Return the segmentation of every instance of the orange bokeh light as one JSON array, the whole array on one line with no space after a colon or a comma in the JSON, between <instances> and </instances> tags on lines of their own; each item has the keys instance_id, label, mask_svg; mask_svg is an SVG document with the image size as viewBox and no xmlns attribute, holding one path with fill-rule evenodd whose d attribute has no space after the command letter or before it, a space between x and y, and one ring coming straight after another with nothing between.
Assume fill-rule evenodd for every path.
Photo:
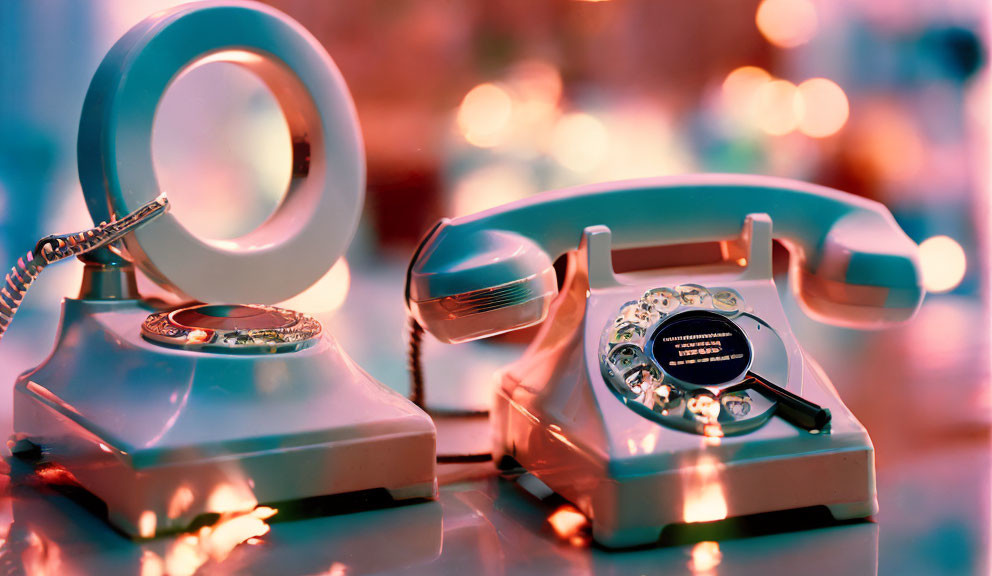
<instances>
[{"instance_id":1,"label":"orange bokeh light","mask_svg":"<svg viewBox=\"0 0 992 576\"><path fill-rule=\"evenodd\" d=\"M494 84L488 83L483 83L470 90L464 97L457 114L457 122L462 134L469 143L479 147L492 147L501 143L511 118L513 107L512 99L506 90Z\"/></svg>"},{"instance_id":2,"label":"orange bokeh light","mask_svg":"<svg viewBox=\"0 0 992 576\"><path fill-rule=\"evenodd\" d=\"M795 130L798 124L798 120L795 108L796 104L797 87L789 81L779 79L765 83L758 90L756 94L756 106L754 119L758 127L766 133L772 135L785 135Z\"/></svg>"},{"instance_id":3,"label":"orange bokeh light","mask_svg":"<svg viewBox=\"0 0 992 576\"><path fill-rule=\"evenodd\" d=\"M755 21L760 33L773 45L783 48L792 48L807 43L816 33L818 26L818 21L814 5L808 0L763 0L757 9Z\"/></svg>"},{"instance_id":4,"label":"orange bokeh light","mask_svg":"<svg viewBox=\"0 0 992 576\"><path fill-rule=\"evenodd\" d=\"M922 270L924 286L928 292L936 293L947 292L958 286L964 278L967 267L966 255L959 243L947 236L934 236L921 243L919 247L919 257Z\"/></svg>"},{"instance_id":5,"label":"orange bokeh light","mask_svg":"<svg viewBox=\"0 0 992 576\"><path fill-rule=\"evenodd\" d=\"M798 86L794 102L794 111L798 119L798 128L803 134L815 138L822 138L830 136L839 131L846 123L849 115L849 103L846 95L841 87L832 81L824 78L813 78L803 82Z\"/></svg>"},{"instance_id":6,"label":"orange bokeh light","mask_svg":"<svg viewBox=\"0 0 992 576\"><path fill-rule=\"evenodd\" d=\"M722 96L724 105L733 117L744 122L753 123L757 115L757 96L760 88L772 80L771 75L764 69L753 66L742 66L729 73L722 84Z\"/></svg>"},{"instance_id":7,"label":"orange bokeh light","mask_svg":"<svg viewBox=\"0 0 992 576\"><path fill-rule=\"evenodd\" d=\"M602 164L608 155L610 142L609 134L603 123L597 117L584 113L572 113L562 117L555 126L551 136L551 155L563 166L575 172L587 172L593 170Z\"/></svg>"}]
</instances>

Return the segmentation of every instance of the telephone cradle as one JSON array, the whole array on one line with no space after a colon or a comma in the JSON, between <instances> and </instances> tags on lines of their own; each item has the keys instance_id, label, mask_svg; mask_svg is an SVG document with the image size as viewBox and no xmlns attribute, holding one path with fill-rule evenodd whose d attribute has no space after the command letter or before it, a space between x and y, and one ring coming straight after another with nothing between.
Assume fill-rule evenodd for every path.
<instances>
[{"instance_id":1,"label":"telephone cradle","mask_svg":"<svg viewBox=\"0 0 992 576\"><path fill-rule=\"evenodd\" d=\"M477 338L542 322L522 358L499 372L491 415L494 461L503 468L524 468L589 517L593 539L607 547L638 546L658 541L665 526L824 505L836 519L863 518L877 512L873 445L867 432L843 402L823 371L803 350L791 330L772 273L773 225L792 253L792 284L803 310L817 318L851 326L877 326L909 319L922 299L914 246L880 205L817 186L763 177L702 175L612 183L562 191L442 224L426 238L411 269L410 310L429 332L450 343ZM723 263L616 274L612 264L612 249L681 242L721 241ZM551 264L559 253L567 256L567 269L558 294ZM479 247L474 253L455 256L457 246ZM645 215L624 211L641 202ZM547 228L540 230L532 222L540 216Z\"/></svg>"}]
</instances>

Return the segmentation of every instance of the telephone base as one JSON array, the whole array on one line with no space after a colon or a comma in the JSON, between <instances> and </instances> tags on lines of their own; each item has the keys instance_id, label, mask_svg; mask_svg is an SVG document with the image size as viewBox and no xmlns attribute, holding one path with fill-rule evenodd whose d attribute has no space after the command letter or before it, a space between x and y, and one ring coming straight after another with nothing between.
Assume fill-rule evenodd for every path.
<instances>
[{"instance_id":1,"label":"telephone base","mask_svg":"<svg viewBox=\"0 0 992 576\"><path fill-rule=\"evenodd\" d=\"M750 450L737 439L724 439L724 445L704 446L677 449L669 456L680 465L658 465L658 454L603 454L601 449L585 449L569 439L567 427L534 422L521 407L497 392L494 408L497 440L494 462L502 469L525 469L589 517L594 540L607 548L623 548L656 543L667 525L714 521L755 514L825 505L835 520L865 518L878 512L874 486L874 452L866 434L856 431L836 434L829 440L833 448L804 447L806 432L796 431L776 439L766 438L760 448ZM666 436L685 435L680 431L659 430L658 446L665 445Z\"/></svg>"},{"instance_id":2,"label":"telephone base","mask_svg":"<svg viewBox=\"0 0 992 576\"><path fill-rule=\"evenodd\" d=\"M355 365L328 334L307 350L280 354L240 355L198 353L166 348L142 339L137 329L149 311L139 302L98 302L66 300L56 350L42 365L17 379L14 394L14 426L17 449L38 445L44 459L63 467L79 485L106 503L110 522L131 536L145 537L185 529L200 515L249 512L260 504L383 489L395 500L436 498L435 427L428 416L400 395L377 382Z\"/></svg>"}]
</instances>

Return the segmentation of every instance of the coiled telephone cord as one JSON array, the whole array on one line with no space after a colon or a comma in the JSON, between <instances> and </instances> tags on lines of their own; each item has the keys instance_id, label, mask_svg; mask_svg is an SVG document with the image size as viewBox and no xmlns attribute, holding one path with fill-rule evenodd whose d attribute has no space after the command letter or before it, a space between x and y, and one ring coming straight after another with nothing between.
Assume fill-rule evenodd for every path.
<instances>
[{"instance_id":1,"label":"coiled telephone cord","mask_svg":"<svg viewBox=\"0 0 992 576\"><path fill-rule=\"evenodd\" d=\"M409 399L416 405L436 419L451 416L461 417L466 416L482 416L488 414L488 411L466 411L434 413L426 407L425 398L424 379L422 365L422 348L424 329L411 314L408 324L408 365L411 389ZM488 452L456 454L437 454L436 459L437 463L466 463L483 462L492 460L492 454Z\"/></svg>"},{"instance_id":2,"label":"coiled telephone cord","mask_svg":"<svg viewBox=\"0 0 992 576\"><path fill-rule=\"evenodd\" d=\"M0 289L0 341L11 323L26 294L30 287L45 267L68 258L81 255L111 244L119 240L136 228L152 220L170 209L168 200L164 194L124 217L108 223L104 222L93 228L76 233L46 236L40 240L32 251L21 257L6 276Z\"/></svg>"},{"instance_id":3,"label":"coiled telephone cord","mask_svg":"<svg viewBox=\"0 0 992 576\"><path fill-rule=\"evenodd\" d=\"M47 264L42 258L36 258L32 252L28 252L25 256L21 257L6 275L0 293L0 340L3 337L29 288Z\"/></svg>"}]
</instances>

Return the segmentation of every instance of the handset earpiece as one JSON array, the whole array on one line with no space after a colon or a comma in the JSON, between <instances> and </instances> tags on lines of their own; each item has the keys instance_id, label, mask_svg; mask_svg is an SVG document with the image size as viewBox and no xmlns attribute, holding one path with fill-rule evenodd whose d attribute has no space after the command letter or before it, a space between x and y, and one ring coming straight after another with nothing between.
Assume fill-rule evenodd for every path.
<instances>
[{"instance_id":1,"label":"handset earpiece","mask_svg":"<svg viewBox=\"0 0 992 576\"><path fill-rule=\"evenodd\" d=\"M557 294L557 280L551 257L534 241L516 233L498 230L479 230L460 238L458 242L445 242L449 224L444 220L425 240L410 266L407 283L407 300L411 315L428 331L444 343L458 343L487 337L537 324L546 317L551 303Z\"/></svg>"},{"instance_id":2,"label":"handset earpiece","mask_svg":"<svg viewBox=\"0 0 992 576\"><path fill-rule=\"evenodd\" d=\"M876 211L854 211L835 221L823 239L815 263L807 261L805 255L793 255L793 269L791 273L794 291L801 306L808 315L824 323L853 328L879 328L909 320L919 308L925 293L921 284L916 244L903 233L887 210L879 204Z\"/></svg>"}]
</instances>

